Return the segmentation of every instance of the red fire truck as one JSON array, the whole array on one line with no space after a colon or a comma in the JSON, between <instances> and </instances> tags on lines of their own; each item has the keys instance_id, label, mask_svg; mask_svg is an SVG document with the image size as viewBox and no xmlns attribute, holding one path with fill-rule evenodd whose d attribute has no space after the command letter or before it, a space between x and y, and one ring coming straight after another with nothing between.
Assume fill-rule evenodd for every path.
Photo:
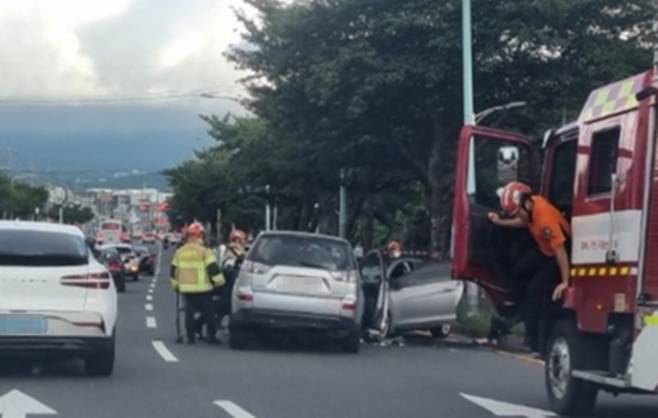
<instances>
[{"instance_id":1,"label":"red fire truck","mask_svg":"<svg viewBox=\"0 0 658 418\"><path fill-rule=\"evenodd\" d=\"M504 271L524 247L522 231L495 227L487 218L487 212L500 209L496 189L512 180L519 180L531 184L566 214L572 224L570 286L558 305L548 301L543 327L542 350L545 357L545 379L549 401L555 412L566 415L587 414L593 410L599 390L617 393L658 393L658 173L656 136L657 108L655 71L649 71L592 91L578 120L546 135L542 141L543 165L536 161L538 142L519 134L477 126L464 126L459 141L455 191L453 233L453 278L476 282L490 297L500 315L510 317L519 312L518 292L496 272ZM533 174L535 167L541 167L541 173Z\"/></svg>"}]
</instances>

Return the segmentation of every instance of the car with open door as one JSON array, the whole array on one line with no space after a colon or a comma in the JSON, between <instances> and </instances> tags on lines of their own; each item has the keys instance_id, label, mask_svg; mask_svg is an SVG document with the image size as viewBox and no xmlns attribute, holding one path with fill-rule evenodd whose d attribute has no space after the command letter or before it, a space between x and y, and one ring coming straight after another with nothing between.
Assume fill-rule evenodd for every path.
<instances>
[{"instance_id":1,"label":"car with open door","mask_svg":"<svg viewBox=\"0 0 658 418\"><path fill-rule=\"evenodd\" d=\"M451 325L457 318L457 308L463 293L463 283L450 279L450 267L448 263L430 262L415 257L388 258L382 251L374 250L367 254L360 267L366 306L364 326L368 335L382 338L406 332L418 330L429 330L435 338L444 338L450 333Z\"/></svg>"},{"instance_id":2,"label":"car with open door","mask_svg":"<svg viewBox=\"0 0 658 418\"><path fill-rule=\"evenodd\" d=\"M278 331L320 333L338 341L345 352L354 353L359 352L361 333L361 320L363 309L357 266L350 243L346 240L326 235L287 231L273 231L260 234L244 260L232 293L230 325L230 348L241 349L245 347L248 337Z\"/></svg>"}]
</instances>

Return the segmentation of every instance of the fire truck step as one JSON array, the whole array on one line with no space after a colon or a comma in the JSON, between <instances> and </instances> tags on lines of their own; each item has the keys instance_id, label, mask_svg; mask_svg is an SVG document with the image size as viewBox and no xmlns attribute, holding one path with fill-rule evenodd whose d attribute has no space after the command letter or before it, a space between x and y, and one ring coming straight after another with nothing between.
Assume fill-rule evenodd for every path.
<instances>
[{"instance_id":1,"label":"fire truck step","mask_svg":"<svg viewBox=\"0 0 658 418\"><path fill-rule=\"evenodd\" d=\"M597 370L575 370L572 372L572 376L579 379L617 388L622 389L627 389L631 387L630 382L622 378L613 376L606 372Z\"/></svg>"}]
</instances>

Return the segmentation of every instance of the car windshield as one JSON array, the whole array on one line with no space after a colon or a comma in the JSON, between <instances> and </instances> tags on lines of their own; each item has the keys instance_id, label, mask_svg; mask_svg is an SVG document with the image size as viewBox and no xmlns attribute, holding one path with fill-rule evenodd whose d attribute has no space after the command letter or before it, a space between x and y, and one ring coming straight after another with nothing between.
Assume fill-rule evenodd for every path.
<instances>
[{"instance_id":1,"label":"car windshield","mask_svg":"<svg viewBox=\"0 0 658 418\"><path fill-rule=\"evenodd\" d=\"M24 230L2 230L0 234L0 265L9 266L13 265L22 266L53 266L82 265L88 263L88 248L83 237L65 233Z\"/></svg>"},{"instance_id":2,"label":"car windshield","mask_svg":"<svg viewBox=\"0 0 658 418\"><path fill-rule=\"evenodd\" d=\"M261 237L250 251L248 259L257 262L269 265L277 265L316 268L330 270L349 270L354 268L350 248L347 244L337 240L317 237L306 237L290 235L274 235Z\"/></svg>"}]
</instances>

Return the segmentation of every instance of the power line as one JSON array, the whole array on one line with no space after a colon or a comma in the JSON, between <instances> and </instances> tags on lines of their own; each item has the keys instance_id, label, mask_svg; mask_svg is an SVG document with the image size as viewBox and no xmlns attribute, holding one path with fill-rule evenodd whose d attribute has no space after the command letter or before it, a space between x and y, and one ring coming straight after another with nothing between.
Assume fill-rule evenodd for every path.
<instances>
[{"instance_id":1,"label":"power line","mask_svg":"<svg viewBox=\"0 0 658 418\"><path fill-rule=\"evenodd\" d=\"M76 96L52 98L48 98L28 97L24 98L0 97L0 105L37 104L49 105L68 104L106 104L140 102L167 101L184 99L189 98L200 98L201 95L210 94L218 96L235 94L239 86L221 87L216 87L200 88L179 92L165 92L149 94L128 96Z\"/></svg>"}]
</instances>

